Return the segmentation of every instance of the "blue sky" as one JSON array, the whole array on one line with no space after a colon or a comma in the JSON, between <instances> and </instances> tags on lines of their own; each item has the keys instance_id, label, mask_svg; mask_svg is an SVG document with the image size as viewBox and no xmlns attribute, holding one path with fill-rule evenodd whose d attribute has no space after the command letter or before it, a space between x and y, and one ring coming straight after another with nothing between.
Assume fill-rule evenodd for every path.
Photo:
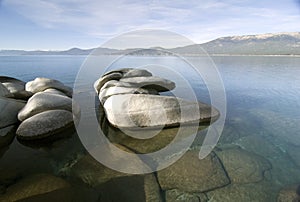
<instances>
[{"instance_id":1,"label":"blue sky","mask_svg":"<svg viewBox=\"0 0 300 202\"><path fill-rule=\"evenodd\" d=\"M68 49L73 47L88 48L97 47L106 41L125 32L142 29L162 29L172 31L187 37L197 43L205 42L223 36L281 32L295 32L300 31L300 3L296 0L202 0L191 0L187 1L181 0L70 0L54 0L50 1L44 0L0 0L0 23L1 27L0 36L0 49L52 50L59 50Z\"/></svg>"}]
</instances>

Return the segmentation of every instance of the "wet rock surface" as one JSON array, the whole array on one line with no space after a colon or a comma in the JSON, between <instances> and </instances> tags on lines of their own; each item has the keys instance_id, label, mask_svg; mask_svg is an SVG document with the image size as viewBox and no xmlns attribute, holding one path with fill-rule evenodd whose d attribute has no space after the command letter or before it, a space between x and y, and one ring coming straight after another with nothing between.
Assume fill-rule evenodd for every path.
<instances>
[{"instance_id":1,"label":"wet rock surface","mask_svg":"<svg viewBox=\"0 0 300 202\"><path fill-rule=\"evenodd\" d=\"M225 149L221 151L216 152L218 156L222 162L232 182L236 184L251 183L258 182L264 180L264 172L271 169L271 164L264 158L260 156L242 149L238 147L233 148Z\"/></svg>"},{"instance_id":2,"label":"wet rock surface","mask_svg":"<svg viewBox=\"0 0 300 202\"><path fill-rule=\"evenodd\" d=\"M25 106L26 103L24 101L20 101L12 99L1 97L0 98L0 112L1 110L0 116L0 120L1 120L0 124L0 128L3 128L11 125L16 124L19 122L17 118L17 115L21 109Z\"/></svg>"},{"instance_id":3,"label":"wet rock surface","mask_svg":"<svg viewBox=\"0 0 300 202\"><path fill-rule=\"evenodd\" d=\"M278 194L277 201L278 202L296 202L300 201L300 184L295 184L293 185L287 186L281 189Z\"/></svg>"},{"instance_id":4,"label":"wet rock surface","mask_svg":"<svg viewBox=\"0 0 300 202\"><path fill-rule=\"evenodd\" d=\"M205 158L206 159L199 160L199 151L194 150L192 151L187 151L182 158L167 168L160 171L158 171L158 180L163 190L177 189L188 192L203 192L222 187L228 185L230 181L220 161L216 155L212 153Z\"/></svg>"},{"instance_id":5,"label":"wet rock surface","mask_svg":"<svg viewBox=\"0 0 300 202\"><path fill-rule=\"evenodd\" d=\"M33 93L37 93L48 89L51 88L53 88L61 91L70 97L72 96L72 89L69 87L64 85L64 84L57 80L46 78L39 77L32 81L26 83L25 87L26 91L29 91Z\"/></svg>"},{"instance_id":6,"label":"wet rock surface","mask_svg":"<svg viewBox=\"0 0 300 202\"><path fill-rule=\"evenodd\" d=\"M47 138L72 127L73 127L73 116L71 112L64 110L50 110L40 113L39 113L27 119L21 123L16 132L18 138L22 139L23 140L33 140Z\"/></svg>"},{"instance_id":7,"label":"wet rock surface","mask_svg":"<svg viewBox=\"0 0 300 202\"><path fill-rule=\"evenodd\" d=\"M31 117L39 113L44 112L50 110L58 110L58 109L62 110L66 110L72 112L72 99L66 96L41 92L34 94L28 101L24 108L18 113L18 120L23 121L30 117Z\"/></svg>"},{"instance_id":8,"label":"wet rock surface","mask_svg":"<svg viewBox=\"0 0 300 202\"><path fill-rule=\"evenodd\" d=\"M28 198L34 196L42 194L49 193L53 191L69 187L69 184L64 180L60 178L47 174L37 174L35 175L29 176L21 180L15 184L8 187L4 195L0 195L0 200L3 201L16 201Z\"/></svg>"},{"instance_id":9,"label":"wet rock surface","mask_svg":"<svg viewBox=\"0 0 300 202\"><path fill-rule=\"evenodd\" d=\"M200 102L193 102L171 96L161 96L158 92L173 90L175 87L175 83L166 79L154 76L146 70L140 69L135 69L125 68L118 70L114 70L105 74L94 83L94 87L97 93L99 93L99 99L104 107L108 121L115 127L120 128L135 129L149 127L149 128L162 127L175 127L181 124L196 124L209 123L215 121L219 116L219 112L215 108Z\"/></svg>"}]
</instances>

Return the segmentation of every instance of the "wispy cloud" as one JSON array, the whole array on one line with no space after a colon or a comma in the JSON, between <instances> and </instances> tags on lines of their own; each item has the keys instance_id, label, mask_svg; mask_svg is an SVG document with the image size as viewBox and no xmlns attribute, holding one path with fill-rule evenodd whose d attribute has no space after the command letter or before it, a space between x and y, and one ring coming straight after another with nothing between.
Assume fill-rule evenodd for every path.
<instances>
[{"instance_id":1,"label":"wispy cloud","mask_svg":"<svg viewBox=\"0 0 300 202\"><path fill-rule=\"evenodd\" d=\"M5 5L14 9L22 15L41 26L50 29L68 29L83 33L93 37L106 38L132 30L148 28L165 29L177 32L185 35L198 42L202 42L216 37L241 33L257 33L279 31L291 31L300 30L300 14L295 0L288 0L279 5L270 0L263 0L255 3L249 0L226 0L222 1L218 0L192 0L187 2L179 0L168 1L148 0L144 1L134 0L111 0L107 1L87 0L67 0L63 1L59 0L48 1L44 0L28 0L24 1L14 0L6 0Z\"/></svg>"}]
</instances>

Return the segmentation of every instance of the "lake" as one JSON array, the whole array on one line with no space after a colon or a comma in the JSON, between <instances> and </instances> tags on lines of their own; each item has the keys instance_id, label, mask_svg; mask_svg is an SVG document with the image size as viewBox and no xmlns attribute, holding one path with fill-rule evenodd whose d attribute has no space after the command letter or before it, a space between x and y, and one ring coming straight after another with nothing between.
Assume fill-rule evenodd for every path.
<instances>
[{"instance_id":1,"label":"lake","mask_svg":"<svg viewBox=\"0 0 300 202\"><path fill-rule=\"evenodd\" d=\"M280 56L213 56L212 58L221 75L224 85L227 101L227 111L224 129L214 152L220 159L230 181L227 185L212 189L199 193L184 192L176 195L178 200L179 196L191 201L193 197L204 198L208 201L275 201L279 191L283 188L296 184L300 184L300 78L300 57ZM99 197L99 192L116 194L127 191L126 180L122 181L108 182L101 186L92 187L87 185L92 181L88 176L98 176L97 172L91 168L83 165L76 167L76 171L69 170L86 152L78 137L75 133L71 138L61 140L50 146L37 147L22 144L16 139L8 146L1 149L0 155L0 190L5 190L7 186L13 184L18 178L37 173L50 173L63 178L70 182L77 191L77 200L96 201L105 201L105 197L112 197L104 194L104 198ZM69 86L73 86L77 74L87 56L0 56L0 75L14 77L26 81L30 81L37 77L46 77L59 80ZM132 56L130 60L121 62L120 67L138 65L140 60L146 60L151 64L155 61L165 59L153 57L138 57ZM209 103L210 99L207 89L202 81L202 85L193 86L199 100ZM199 132L192 146L196 150L201 144L205 130ZM186 77L190 79L192 85L198 82L192 73L186 71ZM168 196L170 201L175 192L169 191L162 191L162 196ZM180 63L172 62L171 66L185 72ZM136 201L141 193L139 189L128 189L136 194ZM92 82L101 75L93 74L87 79ZM72 179L72 174L85 179L84 183L76 178ZM133 182L140 183L139 179L133 178ZM1 181L8 178L9 184ZM85 159L89 166L90 160ZM188 58L192 61L196 58Z\"/></svg>"}]
</instances>

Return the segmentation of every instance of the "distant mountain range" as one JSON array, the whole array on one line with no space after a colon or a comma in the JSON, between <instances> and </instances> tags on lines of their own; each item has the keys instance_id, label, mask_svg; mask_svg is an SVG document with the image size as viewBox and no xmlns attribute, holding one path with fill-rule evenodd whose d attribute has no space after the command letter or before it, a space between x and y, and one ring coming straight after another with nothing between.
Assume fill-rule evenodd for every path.
<instances>
[{"instance_id":1,"label":"distant mountain range","mask_svg":"<svg viewBox=\"0 0 300 202\"><path fill-rule=\"evenodd\" d=\"M138 55L171 55L172 53L186 55L199 55L199 49L203 48L207 53L215 55L300 55L300 32L294 32L292 33L285 33L267 34L253 35L222 37L206 43L187 46L170 49L166 49L158 47L147 49L131 49L121 50L105 48L97 48L97 54L110 55L119 55L123 54ZM94 49L85 49L74 48L64 51L35 51L13 50L0 50L0 55L89 55Z\"/></svg>"}]
</instances>

